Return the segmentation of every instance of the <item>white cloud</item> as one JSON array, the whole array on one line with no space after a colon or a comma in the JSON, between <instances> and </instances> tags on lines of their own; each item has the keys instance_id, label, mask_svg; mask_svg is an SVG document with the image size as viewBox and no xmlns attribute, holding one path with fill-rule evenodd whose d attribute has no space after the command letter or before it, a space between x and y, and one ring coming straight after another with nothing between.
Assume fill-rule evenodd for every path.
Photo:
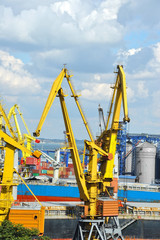
<instances>
[{"instance_id":1,"label":"white cloud","mask_svg":"<svg viewBox=\"0 0 160 240\"><path fill-rule=\"evenodd\" d=\"M2 51L0 51L0 77L1 89L4 89L13 93L14 94L28 92L28 94L33 93L37 93L35 92L40 91L40 87L37 80L33 77L25 70L23 62L19 59L17 59L9 54L9 53Z\"/></svg>"},{"instance_id":2,"label":"white cloud","mask_svg":"<svg viewBox=\"0 0 160 240\"><path fill-rule=\"evenodd\" d=\"M105 99L106 100L111 98L113 90L110 88L111 86L110 84L104 83L83 83L82 85L85 89L81 91L81 93L82 97L86 99L93 100L93 101Z\"/></svg>"},{"instance_id":3,"label":"white cloud","mask_svg":"<svg viewBox=\"0 0 160 240\"><path fill-rule=\"evenodd\" d=\"M121 49L118 51L117 56L116 62L120 63L119 62L124 65L127 65L128 58L131 56L135 55L143 50L141 49L143 48L136 48L138 49L132 48L130 49L126 51L125 51L122 49Z\"/></svg>"},{"instance_id":4,"label":"white cloud","mask_svg":"<svg viewBox=\"0 0 160 240\"><path fill-rule=\"evenodd\" d=\"M135 70L137 69L133 69L133 70L132 74L129 74L127 73L128 78L127 76L128 79L136 80L139 79L137 80L142 79L146 79L144 80L152 78L154 73L149 70L151 69L146 69L146 66L145 69L138 71Z\"/></svg>"},{"instance_id":5,"label":"white cloud","mask_svg":"<svg viewBox=\"0 0 160 240\"><path fill-rule=\"evenodd\" d=\"M100 4L100 8L102 12L102 19L109 20L113 20L117 19L119 10L121 6L129 1L127 0L105 0L107 1L102 1L101 6Z\"/></svg>"},{"instance_id":6,"label":"white cloud","mask_svg":"<svg viewBox=\"0 0 160 240\"><path fill-rule=\"evenodd\" d=\"M158 74L160 73L160 66L159 68L160 62L160 42L158 42L158 43L152 46L153 54L153 58L149 61L148 66L149 70L150 68L153 75Z\"/></svg>"},{"instance_id":7,"label":"white cloud","mask_svg":"<svg viewBox=\"0 0 160 240\"><path fill-rule=\"evenodd\" d=\"M155 58L158 63L160 63L160 42L157 43L157 45L156 43L154 47L153 45L153 50Z\"/></svg>"},{"instance_id":8,"label":"white cloud","mask_svg":"<svg viewBox=\"0 0 160 240\"><path fill-rule=\"evenodd\" d=\"M94 80L99 81L101 80L101 76L99 74L95 74L94 76Z\"/></svg>"},{"instance_id":9,"label":"white cloud","mask_svg":"<svg viewBox=\"0 0 160 240\"><path fill-rule=\"evenodd\" d=\"M153 94L152 109L153 116L154 116L159 119L160 119L160 90L156 91L154 91Z\"/></svg>"},{"instance_id":10,"label":"white cloud","mask_svg":"<svg viewBox=\"0 0 160 240\"><path fill-rule=\"evenodd\" d=\"M43 45L50 46L60 46L83 43L115 43L121 40L123 32L123 26L117 21L118 9L127 1L117 0L113 1L109 0L100 2L97 6L89 6L89 4L78 0L77 1L69 0L67 1L57 1L51 4L44 6L40 3L35 9L25 9L17 14L14 13L12 8L8 7L0 6L1 24L0 23L1 40L13 41L17 41L22 43L26 43L39 46ZM84 6L88 6L85 9Z\"/></svg>"},{"instance_id":11,"label":"white cloud","mask_svg":"<svg viewBox=\"0 0 160 240\"><path fill-rule=\"evenodd\" d=\"M134 102L135 100L135 94L134 90L129 87L127 87L127 99L130 101Z\"/></svg>"},{"instance_id":12,"label":"white cloud","mask_svg":"<svg viewBox=\"0 0 160 240\"><path fill-rule=\"evenodd\" d=\"M73 3L77 3L76 4L80 2L75 0L74 1L74 2L71 0L69 1L62 1L56 2L53 4L51 4L51 8L53 12L54 12L58 15L62 15L66 13L74 19L75 19L75 12L73 7L75 4Z\"/></svg>"},{"instance_id":13,"label":"white cloud","mask_svg":"<svg viewBox=\"0 0 160 240\"><path fill-rule=\"evenodd\" d=\"M129 56L130 56L134 55L142 50L142 48L136 48L138 49L133 48L131 49L130 49L126 52L124 52L124 55Z\"/></svg>"},{"instance_id":14,"label":"white cloud","mask_svg":"<svg viewBox=\"0 0 160 240\"><path fill-rule=\"evenodd\" d=\"M140 0L101 0L97 1L85 0L34 0L30 1L12 0L2 0L0 4L0 13L1 17L0 28L0 40L1 50L9 52L0 52L0 73L1 93L6 96L8 102L19 101L27 106L29 100L33 108L28 109L28 112L32 111L31 118L32 120L34 112L32 109L38 109L39 113L42 109L41 103L45 101L49 93L51 82L59 73L64 63L67 63L67 68L73 69L73 74L77 82L75 82L75 89L82 89L82 96L87 106L93 106L97 102L110 99L112 91L109 85L114 82L113 71L113 67L118 63L124 66L128 88L127 92L129 104L134 105L133 116L140 116L146 107L145 118L151 123L154 116L158 118L160 112L158 107L159 97L160 50L159 35L159 14L158 16L159 5L158 1ZM28 56L29 64L25 64L20 60L11 55L22 57L24 52ZM39 100L34 101L29 94L39 96ZM93 114L93 109L89 107L89 112ZM153 100L154 106L150 109ZM154 108L154 114L150 113ZM141 126L143 132L143 123ZM140 125L138 119L137 124ZM42 93L41 88L44 89Z\"/></svg>"},{"instance_id":15,"label":"white cloud","mask_svg":"<svg viewBox=\"0 0 160 240\"><path fill-rule=\"evenodd\" d=\"M148 90L145 85L146 84L145 81L139 81L137 84L137 91L138 97L143 98L149 97L148 96Z\"/></svg>"},{"instance_id":16,"label":"white cloud","mask_svg":"<svg viewBox=\"0 0 160 240\"><path fill-rule=\"evenodd\" d=\"M18 101L18 96L5 95L5 99L3 99L2 104L4 104L6 102L13 104L17 103Z\"/></svg>"}]
</instances>

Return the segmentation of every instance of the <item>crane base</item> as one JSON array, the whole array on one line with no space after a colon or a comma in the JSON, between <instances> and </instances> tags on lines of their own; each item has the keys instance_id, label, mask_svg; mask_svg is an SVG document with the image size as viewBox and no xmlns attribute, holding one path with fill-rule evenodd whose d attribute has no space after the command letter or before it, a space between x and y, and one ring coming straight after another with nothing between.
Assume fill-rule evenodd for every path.
<instances>
[{"instance_id":1,"label":"crane base","mask_svg":"<svg viewBox=\"0 0 160 240\"><path fill-rule=\"evenodd\" d=\"M89 240L94 239L103 240L107 240L112 238L114 240L120 239L124 240L120 226L118 217L109 217L107 225L105 222L105 219L97 219L93 220L89 219L80 219L78 223L77 227L73 240Z\"/></svg>"}]
</instances>

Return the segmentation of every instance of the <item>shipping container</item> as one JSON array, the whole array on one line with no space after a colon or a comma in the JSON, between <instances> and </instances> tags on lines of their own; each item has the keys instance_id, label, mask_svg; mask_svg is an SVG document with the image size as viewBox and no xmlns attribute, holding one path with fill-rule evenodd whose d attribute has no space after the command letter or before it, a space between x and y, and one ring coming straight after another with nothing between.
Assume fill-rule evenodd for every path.
<instances>
[{"instance_id":1,"label":"shipping container","mask_svg":"<svg viewBox=\"0 0 160 240\"><path fill-rule=\"evenodd\" d=\"M53 167L49 167L49 170L53 170Z\"/></svg>"},{"instance_id":2,"label":"shipping container","mask_svg":"<svg viewBox=\"0 0 160 240\"><path fill-rule=\"evenodd\" d=\"M41 170L42 168L40 165L36 165L36 168L37 170Z\"/></svg>"},{"instance_id":3,"label":"shipping container","mask_svg":"<svg viewBox=\"0 0 160 240\"><path fill-rule=\"evenodd\" d=\"M47 174L52 174L53 176L53 170L47 170Z\"/></svg>"},{"instance_id":4,"label":"shipping container","mask_svg":"<svg viewBox=\"0 0 160 240\"><path fill-rule=\"evenodd\" d=\"M39 176L39 173L33 173L33 176Z\"/></svg>"},{"instance_id":5,"label":"shipping container","mask_svg":"<svg viewBox=\"0 0 160 240\"><path fill-rule=\"evenodd\" d=\"M26 165L40 165L40 159L35 158L31 157L27 157L26 160Z\"/></svg>"},{"instance_id":6,"label":"shipping container","mask_svg":"<svg viewBox=\"0 0 160 240\"><path fill-rule=\"evenodd\" d=\"M49 168L50 166L50 164L46 162L42 162L42 167L45 168Z\"/></svg>"},{"instance_id":7,"label":"shipping container","mask_svg":"<svg viewBox=\"0 0 160 240\"><path fill-rule=\"evenodd\" d=\"M31 171L34 173L40 173L40 170L34 169Z\"/></svg>"},{"instance_id":8,"label":"shipping container","mask_svg":"<svg viewBox=\"0 0 160 240\"><path fill-rule=\"evenodd\" d=\"M73 164L68 164L68 168L73 168Z\"/></svg>"}]
</instances>

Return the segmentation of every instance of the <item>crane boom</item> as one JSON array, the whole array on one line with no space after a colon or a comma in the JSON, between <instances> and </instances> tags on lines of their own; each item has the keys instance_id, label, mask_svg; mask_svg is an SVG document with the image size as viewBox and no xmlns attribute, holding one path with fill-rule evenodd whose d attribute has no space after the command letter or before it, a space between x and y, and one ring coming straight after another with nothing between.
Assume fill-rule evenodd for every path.
<instances>
[{"instance_id":1,"label":"crane boom","mask_svg":"<svg viewBox=\"0 0 160 240\"><path fill-rule=\"evenodd\" d=\"M3 108L1 104L0 105L0 111L3 117L7 127L8 127L9 130L12 136L15 140L17 139L16 135L13 129L7 116L4 109Z\"/></svg>"},{"instance_id":2,"label":"crane boom","mask_svg":"<svg viewBox=\"0 0 160 240\"><path fill-rule=\"evenodd\" d=\"M60 89L61 85L61 84L66 73L66 69L64 67L56 79L53 83L45 106L41 117L38 125L36 130L33 134L35 137L40 135L40 132L45 120L48 113L57 94L59 89Z\"/></svg>"},{"instance_id":3,"label":"crane boom","mask_svg":"<svg viewBox=\"0 0 160 240\"><path fill-rule=\"evenodd\" d=\"M17 115L15 111L15 108L19 106L16 104L10 109L8 116L8 118L9 122L12 116L13 116L16 127L17 132L18 136L18 140L21 141L22 139L22 135L19 125L16 115Z\"/></svg>"},{"instance_id":4,"label":"crane boom","mask_svg":"<svg viewBox=\"0 0 160 240\"><path fill-rule=\"evenodd\" d=\"M22 135L20 129L16 115L17 115L16 111L15 110L16 108L20 116L27 131L28 135L32 135L31 134L25 121L23 117L23 115L19 108L19 107L16 103L10 110L8 116L8 118L9 122L11 118L13 115L16 126L19 139L22 139Z\"/></svg>"},{"instance_id":5,"label":"crane boom","mask_svg":"<svg viewBox=\"0 0 160 240\"><path fill-rule=\"evenodd\" d=\"M93 143L94 141L94 140L85 117L79 102L78 99L78 95L76 94L74 89L71 83L70 78L73 77L69 75L67 69L65 68L63 68L61 72L58 76L53 83L52 87L49 94L46 104L44 108L43 112L36 130L33 134L35 136L39 136L40 134L41 129L43 125L49 111L58 92L61 87L62 82L64 77L66 78L69 85L70 89L72 93L79 111L82 118L87 131L90 138Z\"/></svg>"},{"instance_id":6,"label":"crane boom","mask_svg":"<svg viewBox=\"0 0 160 240\"><path fill-rule=\"evenodd\" d=\"M93 136L86 120L83 112L79 102L78 99L79 96L75 93L73 86L71 83L70 78L71 77L67 72L66 70L66 77L70 88L73 95L71 96L74 97L75 101L81 116L84 124L85 126L91 141L94 142Z\"/></svg>"},{"instance_id":7,"label":"crane boom","mask_svg":"<svg viewBox=\"0 0 160 240\"><path fill-rule=\"evenodd\" d=\"M106 159L101 158L101 165L100 169L101 171L101 175L105 183L106 180L106 183L112 181L113 177L114 158L116 150L117 139L117 135L119 128L119 127L121 104L123 101L123 106L124 116L123 121L125 122L129 122L130 120L128 116L127 96L126 89L126 83L125 74L123 68L124 67L117 65L118 70L117 75L116 82L114 86L114 90L113 92L112 99L109 111L109 113L107 121L106 128L98 139L98 142L102 141L102 149L113 154L113 159L109 161L104 160ZM113 108L113 110L112 121L110 129L108 129L110 119L112 111Z\"/></svg>"},{"instance_id":8,"label":"crane boom","mask_svg":"<svg viewBox=\"0 0 160 240\"><path fill-rule=\"evenodd\" d=\"M4 120L9 122L10 122L10 121L12 117L13 116L16 129L16 132L18 136L17 137L18 140L20 144L26 145L27 149L31 150L32 146L32 141L35 141L36 139L35 137L31 136L31 134L27 125L24 119L21 111L20 110L19 106L16 103L10 110L8 115L8 119ZM19 114L27 132L27 133L22 135L18 121L17 117L17 113ZM26 158L27 157L31 155L26 152L22 152L22 155L25 160Z\"/></svg>"}]
</instances>

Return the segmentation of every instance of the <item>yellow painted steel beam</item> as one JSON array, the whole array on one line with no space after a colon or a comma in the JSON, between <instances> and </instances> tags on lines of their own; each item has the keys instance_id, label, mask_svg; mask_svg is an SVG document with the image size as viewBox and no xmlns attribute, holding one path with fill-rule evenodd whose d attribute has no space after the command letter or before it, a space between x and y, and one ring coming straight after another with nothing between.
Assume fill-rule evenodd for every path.
<instances>
[{"instance_id":1,"label":"yellow painted steel beam","mask_svg":"<svg viewBox=\"0 0 160 240\"><path fill-rule=\"evenodd\" d=\"M22 136L18 122L17 117L16 118L17 113L16 113L15 109L17 109L18 113L21 118L24 125L27 131L28 135L32 136L31 135L31 134L27 125L23 117L23 115L19 108L19 107L16 103L10 110L8 116L8 118L9 122L11 118L13 115L14 119L15 122L18 135L18 139L22 140Z\"/></svg>"},{"instance_id":2,"label":"yellow painted steel beam","mask_svg":"<svg viewBox=\"0 0 160 240\"><path fill-rule=\"evenodd\" d=\"M73 95L71 96L74 97L75 101L81 116L84 124L85 126L91 141L94 142L94 140L90 129L89 128L88 122L86 121L85 116L79 102L78 98L79 96L75 93L72 83L71 85L70 77L72 76L68 75L67 70L66 73L65 77L66 77L70 88Z\"/></svg>"},{"instance_id":3,"label":"yellow painted steel beam","mask_svg":"<svg viewBox=\"0 0 160 240\"><path fill-rule=\"evenodd\" d=\"M14 160L14 152L15 148L12 146L8 144L7 143L6 148L5 157L3 175L2 180L2 184L0 196L0 225L7 216L8 212L14 200L12 195L13 181L13 167L14 163L13 158Z\"/></svg>"},{"instance_id":4,"label":"yellow painted steel beam","mask_svg":"<svg viewBox=\"0 0 160 240\"><path fill-rule=\"evenodd\" d=\"M92 142L85 140L85 144L91 147L91 149L95 149L100 155L107 157L108 160L111 160L113 157L113 155L105 151L98 146L93 142Z\"/></svg>"},{"instance_id":5,"label":"yellow painted steel beam","mask_svg":"<svg viewBox=\"0 0 160 240\"><path fill-rule=\"evenodd\" d=\"M26 148L18 142L17 142L11 137L5 133L1 130L0 131L0 138L4 141L6 142L5 151L5 157L3 173L1 186L2 186L1 192L0 195L0 224L7 217L9 210L13 201L12 191L15 184L13 181L13 177L14 161L14 152L16 148L22 150L20 151L25 151L31 155L35 157L39 158L41 154L38 150L33 153Z\"/></svg>"},{"instance_id":6,"label":"yellow painted steel beam","mask_svg":"<svg viewBox=\"0 0 160 240\"><path fill-rule=\"evenodd\" d=\"M20 144L22 144L27 147L27 149L31 151L32 146L31 145L32 141L34 141L37 139L34 137L32 137L30 132L24 119L21 111L20 110L18 105L16 103L10 110L8 116L8 118L9 122L12 116L13 116L15 124L16 129L18 136L18 140ZM28 134L23 134L23 137L19 126L19 125L17 117L17 114L19 114L26 129ZM25 152L22 152L23 158L25 159L31 155Z\"/></svg>"},{"instance_id":7,"label":"yellow painted steel beam","mask_svg":"<svg viewBox=\"0 0 160 240\"><path fill-rule=\"evenodd\" d=\"M3 117L7 127L8 127L9 130L12 136L16 141L17 139L17 138L13 129L11 125L5 112L1 104L0 105L0 111Z\"/></svg>"},{"instance_id":8,"label":"yellow painted steel beam","mask_svg":"<svg viewBox=\"0 0 160 240\"><path fill-rule=\"evenodd\" d=\"M27 131L28 135L32 136L31 135L31 134L27 125L23 117L23 115L19 108L19 107L16 103L16 107L18 112L20 116Z\"/></svg>"},{"instance_id":9,"label":"yellow painted steel beam","mask_svg":"<svg viewBox=\"0 0 160 240\"><path fill-rule=\"evenodd\" d=\"M126 84L126 80L124 71L122 66L119 65L118 67L119 69L119 73L121 85L122 97L123 104L124 116L123 121L125 122L129 122L130 120L130 118L128 116L128 110L127 97L126 88L127 90Z\"/></svg>"},{"instance_id":10,"label":"yellow painted steel beam","mask_svg":"<svg viewBox=\"0 0 160 240\"><path fill-rule=\"evenodd\" d=\"M22 151L24 151L30 155L35 157L38 158L42 155L41 154L40 152L36 150L37 151L32 152L24 146L17 142L12 138L1 130L0 131L0 137L6 142L15 148L20 149Z\"/></svg>"},{"instance_id":11,"label":"yellow painted steel beam","mask_svg":"<svg viewBox=\"0 0 160 240\"><path fill-rule=\"evenodd\" d=\"M99 138L98 141L100 142L101 138L102 140L102 146L103 150L112 154L114 158L109 161L105 161L107 160L102 157L101 159L102 161L100 169L102 176L104 180L107 179L107 181L111 181L113 178L113 173L114 161L116 150L117 139L117 135L119 128L120 114L122 101L123 102L124 118L123 117L124 122L129 122L130 120L128 116L127 96L126 89L126 83L125 74L123 68L123 67L118 65L118 69L116 81L113 93L107 121L106 128L106 129ZM108 129L110 119L112 111L113 111L111 127Z\"/></svg>"},{"instance_id":12,"label":"yellow painted steel beam","mask_svg":"<svg viewBox=\"0 0 160 240\"><path fill-rule=\"evenodd\" d=\"M80 194L80 196L81 200L86 201L90 200L89 199L89 197L86 186L85 179L82 168L81 163L79 156L77 147L73 132L72 130L71 123L66 106L64 98L63 90L61 88L58 92L62 110L64 122L65 123L66 133L68 140L69 144L69 148L71 152L72 160L73 162L76 179Z\"/></svg>"},{"instance_id":13,"label":"yellow painted steel beam","mask_svg":"<svg viewBox=\"0 0 160 240\"><path fill-rule=\"evenodd\" d=\"M55 98L61 86L61 84L66 73L66 69L63 68L61 72L53 83L52 87L49 94L47 101L45 106L41 117L38 125L36 131L32 134L37 137L38 136L40 135L40 132L45 120L48 113Z\"/></svg>"}]
</instances>

